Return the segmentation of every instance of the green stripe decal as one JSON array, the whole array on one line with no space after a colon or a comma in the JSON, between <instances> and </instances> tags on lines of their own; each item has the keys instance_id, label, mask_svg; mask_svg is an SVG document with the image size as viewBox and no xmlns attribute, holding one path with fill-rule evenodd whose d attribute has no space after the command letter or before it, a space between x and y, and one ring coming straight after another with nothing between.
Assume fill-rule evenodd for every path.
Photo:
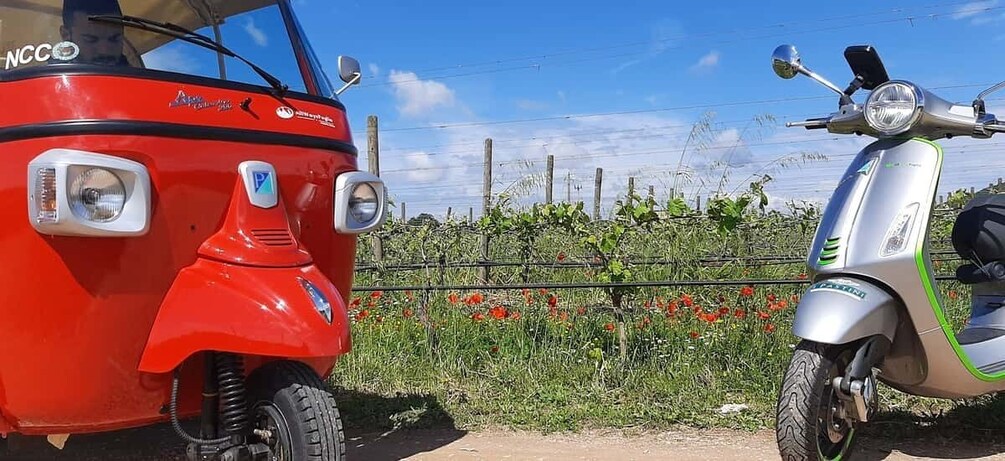
<instances>
[{"instance_id":1,"label":"green stripe decal","mask_svg":"<svg viewBox=\"0 0 1005 461\"><path fill-rule=\"evenodd\" d=\"M990 375L982 372L976 368L963 351L956 338L951 326L947 320L940 304L933 285L934 278L932 273L927 270L925 263L924 244L927 238L927 234L919 235L916 251L915 258L921 280L930 304L948 341L963 364L974 377L986 381L995 381L1005 378L1005 371ZM943 154L942 147L931 141L920 138L913 138L913 140L928 144L936 149L938 156L936 170L941 173ZM937 183L939 175L937 174L933 179L931 187L931 195L935 195Z\"/></svg>"},{"instance_id":2,"label":"green stripe decal","mask_svg":"<svg viewBox=\"0 0 1005 461\"><path fill-rule=\"evenodd\" d=\"M837 253L837 248L829 250L825 249L820 253L820 257L823 258L829 256L836 255Z\"/></svg>"}]
</instances>

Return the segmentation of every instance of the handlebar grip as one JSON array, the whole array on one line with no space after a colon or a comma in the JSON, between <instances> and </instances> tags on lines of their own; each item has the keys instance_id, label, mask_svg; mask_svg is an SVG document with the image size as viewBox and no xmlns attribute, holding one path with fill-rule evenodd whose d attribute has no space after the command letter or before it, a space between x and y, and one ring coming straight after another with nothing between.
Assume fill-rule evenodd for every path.
<instances>
[{"instance_id":1,"label":"handlebar grip","mask_svg":"<svg viewBox=\"0 0 1005 461\"><path fill-rule=\"evenodd\" d=\"M827 128L827 124L831 118L826 118L808 119L804 121L800 122L787 122L785 127L804 127L808 130L817 129L822 129Z\"/></svg>"}]
</instances>

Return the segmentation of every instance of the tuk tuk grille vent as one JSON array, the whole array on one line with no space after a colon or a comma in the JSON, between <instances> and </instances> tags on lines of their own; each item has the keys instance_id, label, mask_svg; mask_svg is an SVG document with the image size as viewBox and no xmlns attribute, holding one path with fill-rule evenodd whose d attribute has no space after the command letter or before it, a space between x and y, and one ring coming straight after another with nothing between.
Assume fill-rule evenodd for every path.
<instances>
[{"instance_id":1,"label":"tuk tuk grille vent","mask_svg":"<svg viewBox=\"0 0 1005 461\"><path fill-rule=\"evenodd\" d=\"M286 229L253 229L251 232L252 236L261 243L268 246L280 247L285 246L291 246L294 244L294 240L290 232Z\"/></svg>"}]
</instances>

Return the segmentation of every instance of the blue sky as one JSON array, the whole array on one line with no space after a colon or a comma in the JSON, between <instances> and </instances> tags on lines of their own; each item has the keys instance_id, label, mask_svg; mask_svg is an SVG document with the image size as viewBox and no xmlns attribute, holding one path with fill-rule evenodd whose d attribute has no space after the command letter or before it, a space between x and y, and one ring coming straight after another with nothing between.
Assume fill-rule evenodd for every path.
<instances>
[{"instance_id":1,"label":"blue sky","mask_svg":"<svg viewBox=\"0 0 1005 461\"><path fill-rule=\"evenodd\" d=\"M572 199L592 203L594 168L603 167L605 209L625 188L628 176L635 176L638 189L653 184L661 200L673 185L689 199L744 188L751 175L768 172L775 178L766 188L779 207L786 199L826 200L851 157L867 140L781 126L782 121L825 115L837 106L833 93L805 78L779 80L770 69L770 53L780 43L796 44L808 66L843 88L852 77L841 52L851 44L871 44L877 48L892 78L911 80L951 100L970 102L979 90L1005 78L1005 67L994 50L1005 45L1005 1L870 2L851 9L848 2L762 2L554 1L550 2L364 1L294 0L296 12L333 79L337 55L353 55L363 64L365 81L342 95L360 152L366 152L365 116L376 113L381 121L381 170L395 200L407 203L409 216L425 211L441 216L449 206L466 214L469 206L480 209L482 139L494 138L495 193L505 189L524 202L544 199L543 185L538 184L549 153L555 155L555 196L564 200L570 182ZM941 190L984 185L1005 174L1005 156L996 156L995 141L955 140L945 143L948 155ZM692 127L714 110L709 129L699 144L681 152ZM806 151L827 160L795 161ZM757 123L753 118L768 115L779 123ZM791 159L787 168L778 167L780 159Z\"/></svg>"}]
</instances>

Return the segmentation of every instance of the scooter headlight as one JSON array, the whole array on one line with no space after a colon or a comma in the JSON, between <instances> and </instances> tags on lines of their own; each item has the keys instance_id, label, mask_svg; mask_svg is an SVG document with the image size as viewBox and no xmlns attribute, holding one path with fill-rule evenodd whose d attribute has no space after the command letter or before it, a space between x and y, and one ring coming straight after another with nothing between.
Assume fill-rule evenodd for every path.
<instances>
[{"instance_id":1,"label":"scooter headlight","mask_svg":"<svg viewBox=\"0 0 1005 461\"><path fill-rule=\"evenodd\" d=\"M81 219L104 223L113 221L120 216L126 201L126 195L125 188L122 182L114 173L102 168L89 168L76 175L71 184L69 192L70 207L74 215Z\"/></svg>"},{"instance_id":2,"label":"scooter headlight","mask_svg":"<svg viewBox=\"0 0 1005 461\"><path fill-rule=\"evenodd\" d=\"M366 183L360 183L354 187L349 198L349 211L358 222L370 222L375 216L379 207L379 200L376 192L370 184Z\"/></svg>"},{"instance_id":3,"label":"scooter headlight","mask_svg":"<svg viewBox=\"0 0 1005 461\"><path fill-rule=\"evenodd\" d=\"M886 83L876 88L869 96L865 105L865 117L868 124L880 134L886 136L892 136L908 131L920 117L923 106L923 97L917 87L907 83L894 81Z\"/></svg>"}]
</instances>

